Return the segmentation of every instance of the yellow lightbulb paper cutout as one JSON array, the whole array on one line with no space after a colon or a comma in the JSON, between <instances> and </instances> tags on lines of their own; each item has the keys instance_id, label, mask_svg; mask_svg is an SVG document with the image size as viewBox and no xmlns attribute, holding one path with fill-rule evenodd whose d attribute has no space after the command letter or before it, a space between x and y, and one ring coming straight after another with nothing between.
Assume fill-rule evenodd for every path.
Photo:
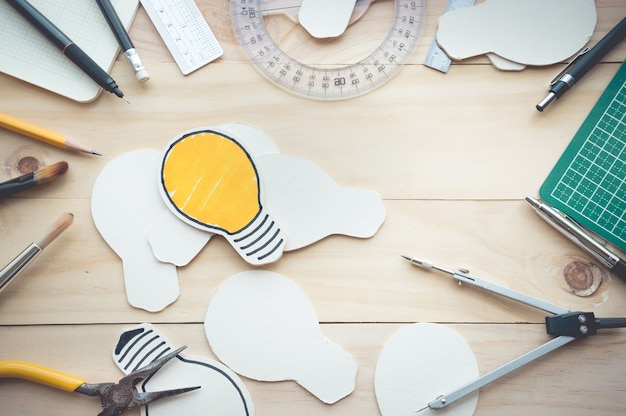
<instances>
[{"instance_id":1,"label":"yellow lightbulb paper cutout","mask_svg":"<svg viewBox=\"0 0 626 416\"><path fill-rule=\"evenodd\" d=\"M278 259L282 254L286 240L283 232L278 224L261 203L261 187L256 167L250 155L235 139L214 130L202 130L185 134L173 140L166 149L161 168L160 189L166 204L178 217L196 228L223 235L245 260L252 264L264 264Z\"/></svg>"}]
</instances>

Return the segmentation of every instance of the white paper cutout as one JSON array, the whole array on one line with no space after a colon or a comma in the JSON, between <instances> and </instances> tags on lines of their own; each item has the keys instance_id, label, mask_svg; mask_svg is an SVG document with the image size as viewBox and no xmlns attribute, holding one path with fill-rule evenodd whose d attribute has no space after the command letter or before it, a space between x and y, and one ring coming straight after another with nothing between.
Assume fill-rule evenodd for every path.
<instances>
[{"instance_id":1,"label":"white paper cutout","mask_svg":"<svg viewBox=\"0 0 626 416\"><path fill-rule=\"evenodd\" d=\"M167 363L150 378L137 384L137 388L140 392L158 391L186 387L200 386L201 389L161 400L140 408L142 416L178 416L182 415L195 416L255 416L254 407L250 394L241 379L230 369L219 362L202 357L196 357L181 353ZM113 360L122 371L127 374L150 363L161 356L181 346L174 346L152 325L146 323L124 331L113 351Z\"/></svg>"},{"instance_id":2,"label":"white paper cutout","mask_svg":"<svg viewBox=\"0 0 626 416\"><path fill-rule=\"evenodd\" d=\"M186 225L168 211L158 219L148 232L147 239L155 256L159 261L173 264L177 266L185 266L201 251L211 238L213 234Z\"/></svg>"},{"instance_id":3,"label":"white paper cutout","mask_svg":"<svg viewBox=\"0 0 626 416\"><path fill-rule=\"evenodd\" d=\"M230 123L213 128L204 127L186 131L182 135L201 130L211 130L235 137L255 159L259 174L264 184L266 204L287 235L287 240L283 251L292 251L314 243L331 234L340 234L362 238L368 238L374 235L385 220L385 208L379 195L373 191L339 186L323 171L311 162L292 155L281 154L272 140L260 130L242 123ZM172 233L161 233L167 240L164 244L176 244L185 261L178 260L177 264L183 265L196 256L201 248L199 244L194 247ZM153 246L157 246L161 243L153 241L157 237L151 232L149 238ZM159 250L156 256L166 261L168 255Z\"/></svg>"},{"instance_id":4,"label":"white paper cutout","mask_svg":"<svg viewBox=\"0 0 626 416\"><path fill-rule=\"evenodd\" d=\"M355 7L355 0L303 0L299 11L298 18L300 23L313 37L320 38L327 38L340 36L346 30Z\"/></svg>"},{"instance_id":5,"label":"white paper cutout","mask_svg":"<svg viewBox=\"0 0 626 416\"><path fill-rule=\"evenodd\" d=\"M164 203L159 192L158 179L163 153L155 150L141 150L127 153L112 161L101 173L92 194L92 213L97 227L107 242L125 262L124 275L128 299L133 306L151 311L160 311L179 296L175 266L186 266L205 246L213 234L192 227L171 213ZM373 236L384 222L385 208L379 195L373 191L339 186L323 171L311 162L292 155L282 155L271 139L258 129L241 123L231 123L208 129L236 138L255 159L260 178L265 184L265 201L287 235L284 250L295 250L314 243L331 234L342 234L353 237L366 238ZM182 134L199 130L193 129Z\"/></svg>"},{"instance_id":6,"label":"white paper cutout","mask_svg":"<svg viewBox=\"0 0 626 416\"><path fill-rule=\"evenodd\" d=\"M498 69L504 71L521 71L525 69L526 65L514 62L501 57L501 56L491 53L485 54L490 61L492 65L493 65Z\"/></svg>"},{"instance_id":7,"label":"white paper cutout","mask_svg":"<svg viewBox=\"0 0 626 416\"><path fill-rule=\"evenodd\" d=\"M454 10L441 16L436 37L438 43L450 58L459 60L488 53L492 53L515 63L527 65L549 65L563 61L575 54L588 42L593 33L597 18L594 0L489 0L484 3L474 6Z\"/></svg>"},{"instance_id":8,"label":"white paper cutout","mask_svg":"<svg viewBox=\"0 0 626 416\"><path fill-rule=\"evenodd\" d=\"M146 236L153 223L163 215L169 212L160 199L154 178L155 173L158 169L161 153L154 150L140 150L127 153L111 161L102 171L97 178L92 191L91 211L94 222L103 238L122 260L126 291L128 301L132 306L154 312L162 310L177 299L179 295L178 280L175 265L160 262L155 258Z\"/></svg>"},{"instance_id":9,"label":"white paper cutout","mask_svg":"<svg viewBox=\"0 0 626 416\"><path fill-rule=\"evenodd\" d=\"M441 395L448 393L479 376L478 368L474 355L464 338L447 326L429 323L418 323L404 327L395 333L383 348L379 356L375 373L375 393L382 416L414 415L416 411L422 408ZM474 413L478 399L478 392L475 392L442 410L436 411L427 408L418 414L422 416L439 415L445 412L445 416L470 416Z\"/></svg>"},{"instance_id":10,"label":"white paper cutout","mask_svg":"<svg viewBox=\"0 0 626 416\"><path fill-rule=\"evenodd\" d=\"M258 158L258 166L265 180L266 195L272 211L288 234L285 250L293 250L301 248L332 234L341 234L364 238L373 236L385 220L385 208L379 195L375 192L361 189L341 187L319 167L309 161L292 155L268 154Z\"/></svg>"},{"instance_id":11,"label":"white paper cutout","mask_svg":"<svg viewBox=\"0 0 626 416\"><path fill-rule=\"evenodd\" d=\"M357 368L356 362L349 354L324 338L312 307L300 289L288 279L278 274L262 270L253 270L240 273L226 280L216 291L210 300L205 319L205 329L210 346L219 359L237 373L256 380L265 381L294 380L325 403L334 403L354 391Z\"/></svg>"}]
</instances>

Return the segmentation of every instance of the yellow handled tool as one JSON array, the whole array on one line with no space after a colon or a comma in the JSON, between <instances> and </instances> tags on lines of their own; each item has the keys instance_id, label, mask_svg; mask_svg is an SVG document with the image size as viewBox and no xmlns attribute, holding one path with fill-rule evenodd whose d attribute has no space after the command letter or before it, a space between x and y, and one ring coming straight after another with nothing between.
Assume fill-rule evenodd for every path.
<instances>
[{"instance_id":1,"label":"yellow handled tool","mask_svg":"<svg viewBox=\"0 0 626 416\"><path fill-rule=\"evenodd\" d=\"M168 361L177 356L185 347L181 347L144 367L124 377L117 383L110 383L88 384L83 379L47 368L39 365L21 361L0 361L0 378L19 378L45 385L69 392L76 392L90 396L100 397L103 410L98 416L116 416L128 409L148 404L157 400L195 390L200 386L152 392L138 392L135 386L141 381L151 377Z\"/></svg>"},{"instance_id":2,"label":"yellow handled tool","mask_svg":"<svg viewBox=\"0 0 626 416\"><path fill-rule=\"evenodd\" d=\"M74 391L86 382L82 379L31 363L19 361L0 361L0 378L19 378L67 391Z\"/></svg>"}]
</instances>

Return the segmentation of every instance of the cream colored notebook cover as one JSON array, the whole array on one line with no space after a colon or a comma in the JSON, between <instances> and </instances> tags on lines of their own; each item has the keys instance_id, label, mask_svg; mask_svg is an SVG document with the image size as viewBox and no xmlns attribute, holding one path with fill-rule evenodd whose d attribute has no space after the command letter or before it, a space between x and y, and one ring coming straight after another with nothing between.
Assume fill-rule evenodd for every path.
<instances>
[{"instance_id":1,"label":"cream colored notebook cover","mask_svg":"<svg viewBox=\"0 0 626 416\"><path fill-rule=\"evenodd\" d=\"M0 0L0 26L1 30L0 43L0 71L7 74L79 102L91 102L102 92L102 88L66 57L44 36L31 26L31 24L3 0ZM95 0L29 0L29 2L41 12L91 57L97 63L104 69L109 71L119 51L119 46ZM111 0L124 26L129 28L138 7L139 0Z\"/></svg>"}]
</instances>

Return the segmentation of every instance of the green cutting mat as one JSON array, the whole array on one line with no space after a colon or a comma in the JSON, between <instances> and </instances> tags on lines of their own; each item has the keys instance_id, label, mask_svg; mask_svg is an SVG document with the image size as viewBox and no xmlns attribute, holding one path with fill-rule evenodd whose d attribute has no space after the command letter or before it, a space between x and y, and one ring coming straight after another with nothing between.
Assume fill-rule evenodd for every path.
<instances>
[{"instance_id":1,"label":"green cutting mat","mask_svg":"<svg viewBox=\"0 0 626 416\"><path fill-rule=\"evenodd\" d=\"M541 187L540 195L543 199L575 220L585 227L623 251L626 251L626 64L624 62L586 119Z\"/></svg>"}]
</instances>

